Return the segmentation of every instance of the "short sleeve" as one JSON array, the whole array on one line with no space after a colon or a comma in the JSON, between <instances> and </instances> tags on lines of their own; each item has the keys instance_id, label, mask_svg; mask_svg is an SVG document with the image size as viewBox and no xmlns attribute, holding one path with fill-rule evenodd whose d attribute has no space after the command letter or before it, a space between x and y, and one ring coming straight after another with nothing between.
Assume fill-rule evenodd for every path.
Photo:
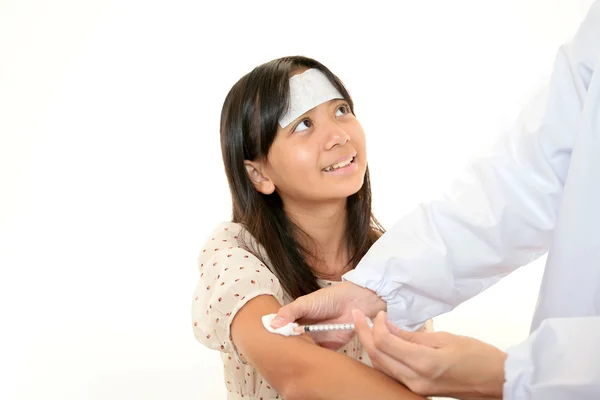
<instances>
[{"instance_id":1,"label":"short sleeve","mask_svg":"<svg viewBox=\"0 0 600 400\"><path fill-rule=\"evenodd\" d=\"M237 238L232 231L224 227L220 232L216 232L203 250L198 259L198 265L200 277L195 289L192 308L192 314L194 334L197 340L209 348L233 354L238 362L247 364L242 355L238 353L231 339L230 326L237 312L250 300L260 295L272 295L283 305L283 291L277 278L258 258L238 245Z\"/></svg>"}]
</instances>

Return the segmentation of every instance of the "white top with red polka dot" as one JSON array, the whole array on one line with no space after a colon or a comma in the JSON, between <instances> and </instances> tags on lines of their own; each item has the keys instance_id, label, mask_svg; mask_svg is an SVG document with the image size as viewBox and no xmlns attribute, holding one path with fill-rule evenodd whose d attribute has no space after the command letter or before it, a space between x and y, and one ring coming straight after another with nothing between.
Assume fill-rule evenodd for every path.
<instances>
[{"instance_id":1,"label":"white top with red polka dot","mask_svg":"<svg viewBox=\"0 0 600 400\"><path fill-rule=\"evenodd\" d=\"M260 295L272 295L282 304L287 304L293 300L283 290L276 276L267 268L268 258L263 256L264 262L245 249L242 243L251 244L252 248L257 245L250 235L239 224L227 222L220 225L212 234L202 250L198 259L198 265L200 276L193 297L192 313L193 329L196 339L208 348L220 351L224 366L225 382L229 400L247 399L266 400L282 398L260 374L237 350L231 339L230 332L231 322L238 311L250 300ZM367 353L363 349L357 336L338 351L371 366ZM319 284L323 287L339 283L319 279ZM263 249L259 254L265 254Z\"/></svg>"}]
</instances>

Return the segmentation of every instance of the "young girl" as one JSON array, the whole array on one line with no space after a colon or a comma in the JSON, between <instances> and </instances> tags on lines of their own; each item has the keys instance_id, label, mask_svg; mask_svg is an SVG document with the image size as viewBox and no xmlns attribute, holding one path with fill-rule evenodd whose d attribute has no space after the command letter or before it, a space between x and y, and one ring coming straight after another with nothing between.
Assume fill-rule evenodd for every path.
<instances>
[{"instance_id":1,"label":"young girl","mask_svg":"<svg viewBox=\"0 0 600 400\"><path fill-rule=\"evenodd\" d=\"M371 213L371 195L364 132L354 114L352 99L340 80L319 62L305 57L286 57L261 65L239 80L230 91L224 103L221 119L221 149L233 202L233 221L224 223L216 229L202 250L198 261L200 276L193 300L193 326L195 336L204 346L221 351L229 399L411 399L420 398L372 367L356 336L337 352L319 346L309 334L286 337L268 332L260 319L298 297L339 282L343 274L353 268L384 231Z\"/></svg>"}]
</instances>

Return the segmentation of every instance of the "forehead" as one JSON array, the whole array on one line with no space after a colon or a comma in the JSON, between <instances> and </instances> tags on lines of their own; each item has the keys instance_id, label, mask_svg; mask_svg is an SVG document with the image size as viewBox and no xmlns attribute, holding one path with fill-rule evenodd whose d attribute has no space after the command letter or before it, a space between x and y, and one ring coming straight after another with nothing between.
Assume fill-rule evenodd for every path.
<instances>
[{"instance_id":1,"label":"forehead","mask_svg":"<svg viewBox=\"0 0 600 400\"><path fill-rule=\"evenodd\" d=\"M290 78L289 82L290 86L290 101L289 108L279 121L281 127L285 128L293 121L308 111L323 103L327 102L334 99L344 99L341 94L329 80L325 74L318 69L310 68L312 69L300 70Z\"/></svg>"}]
</instances>

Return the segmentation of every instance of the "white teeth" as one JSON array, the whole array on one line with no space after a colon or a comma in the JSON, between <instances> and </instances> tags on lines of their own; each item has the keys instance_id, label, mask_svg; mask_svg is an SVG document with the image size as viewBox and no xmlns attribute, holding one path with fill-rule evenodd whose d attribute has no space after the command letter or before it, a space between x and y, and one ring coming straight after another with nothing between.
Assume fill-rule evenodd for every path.
<instances>
[{"instance_id":1,"label":"white teeth","mask_svg":"<svg viewBox=\"0 0 600 400\"><path fill-rule=\"evenodd\" d=\"M324 169L325 172L329 172L336 169L344 167L348 165L353 161L354 157L352 157L344 161L331 165Z\"/></svg>"}]
</instances>

